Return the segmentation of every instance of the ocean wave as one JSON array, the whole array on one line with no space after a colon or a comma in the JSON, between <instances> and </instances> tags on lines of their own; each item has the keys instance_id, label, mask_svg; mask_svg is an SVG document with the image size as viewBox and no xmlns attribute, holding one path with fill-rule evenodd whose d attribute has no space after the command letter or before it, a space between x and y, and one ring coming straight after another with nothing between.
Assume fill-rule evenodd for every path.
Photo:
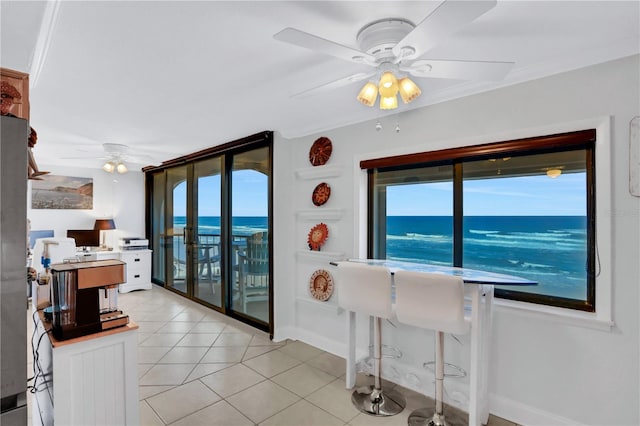
<instances>
[{"instance_id":1,"label":"ocean wave","mask_svg":"<svg viewBox=\"0 0 640 426\"><path fill-rule=\"evenodd\" d=\"M465 250L474 248L478 250L483 247L490 247L511 249L534 250L576 251L584 250L585 244L577 241L573 244L566 242L549 240L513 238L486 239L468 238L464 238Z\"/></svg>"},{"instance_id":2,"label":"ocean wave","mask_svg":"<svg viewBox=\"0 0 640 426\"><path fill-rule=\"evenodd\" d=\"M446 235L438 234L430 234L410 233L406 233L407 238L408 237L417 238L427 238L431 239L436 238L444 238L448 237Z\"/></svg>"},{"instance_id":3,"label":"ocean wave","mask_svg":"<svg viewBox=\"0 0 640 426\"><path fill-rule=\"evenodd\" d=\"M481 234L485 235L492 234L497 234L501 232L502 231L488 230L479 230L469 229L468 232L474 234Z\"/></svg>"},{"instance_id":4,"label":"ocean wave","mask_svg":"<svg viewBox=\"0 0 640 426\"><path fill-rule=\"evenodd\" d=\"M552 265L533 263L524 261L516 260L509 259L508 262L513 265L517 265L521 267L521 268L530 269L541 269L556 268L556 266Z\"/></svg>"},{"instance_id":5,"label":"ocean wave","mask_svg":"<svg viewBox=\"0 0 640 426\"><path fill-rule=\"evenodd\" d=\"M536 241L553 242L566 239L566 238L572 236L567 233L562 234L558 233L546 233L542 232L534 233L518 232L514 232L509 234L488 234L487 237L499 239L513 240L530 241Z\"/></svg>"},{"instance_id":6,"label":"ocean wave","mask_svg":"<svg viewBox=\"0 0 640 426\"><path fill-rule=\"evenodd\" d=\"M408 233L405 235L387 235L387 240L389 241L393 240L397 241L420 242L447 243L450 243L452 239L450 235L434 234L426 234Z\"/></svg>"},{"instance_id":7,"label":"ocean wave","mask_svg":"<svg viewBox=\"0 0 640 426\"><path fill-rule=\"evenodd\" d=\"M583 241L573 241L575 242L567 241L559 241L554 243L556 244L554 245L570 248L581 248L585 247L585 242Z\"/></svg>"},{"instance_id":8,"label":"ocean wave","mask_svg":"<svg viewBox=\"0 0 640 426\"><path fill-rule=\"evenodd\" d=\"M559 229L557 230L548 230L548 232L561 233L565 233L581 235L585 235L586 233L586 229Z\"/></svg>"}]
</instances>

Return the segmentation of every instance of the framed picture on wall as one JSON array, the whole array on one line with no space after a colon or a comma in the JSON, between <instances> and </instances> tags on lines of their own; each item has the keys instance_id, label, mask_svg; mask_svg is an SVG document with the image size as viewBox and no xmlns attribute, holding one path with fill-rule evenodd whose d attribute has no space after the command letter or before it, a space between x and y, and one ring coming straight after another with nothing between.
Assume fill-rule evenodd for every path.
<instances>
[{"instance_id":1,"label":"framed picture on wall","mask_svg":"<svg viewBox=\"0 0 640 426\"><path fill-rule=\"evenodd\" d=\"M51 175L41 176L41 180L34 180L32 185L31 209L93 209L93 179L91 178Z\"/></svg>"}]
</instances>

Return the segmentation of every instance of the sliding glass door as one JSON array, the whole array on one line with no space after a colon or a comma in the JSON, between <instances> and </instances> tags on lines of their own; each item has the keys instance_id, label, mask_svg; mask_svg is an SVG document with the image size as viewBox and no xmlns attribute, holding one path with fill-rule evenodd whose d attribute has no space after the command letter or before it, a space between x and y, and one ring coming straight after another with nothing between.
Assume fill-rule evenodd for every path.
<instances>
[{"instance_id":1,"label":"sliding glass door","mask_svg":"<svg viewBox=\"0 0 640 426\"><path fill-rule=\"evenodd\" d=\"M205 305L266 330L271 330L272 307L271 252L271 142L255 145L202 157L148 173L149 209L148 213L150 238L153 249L153 280L169 289Z\"/></svg>"},{"instance_id":2,"label":"sliding glass door","mask_svg":"<svg viewBox=\"0 0 640 426\"><path fill-rule=\"evenodd\" d=\"M216 157L193 163L194 170L192 183L193 195L193 208L189 209L191 216L191 223L193 223L190 243L193 249L192 254L193 274L193 297L218 308L222 307L223 294L221 258L222 253L221 240L221 189L222 157Z\"/></svg>"},{"instance_id":3,"label":"sliding glass door","mask_svg":"<svg viewBox=\"0 0 640 426\"><path fill-rule=\"evenodd\" d=\"M269 314L269 285L270 281L268 220L269 216L269 151L267 147L232 156L231 165L231 217L232 229L231 242L232 278L234 290L230 305L231 309L236 312L262 322L268 322Z\"/></svg>"},{"instance_id":4,"label":"sliding glass door","mask_svg":"<svg viewBox=\"0 0 640 426\"><path fill-rule=\"evenodd\" d=\"M166 274L167 278L166 286L183 294L188 295L187 278L191 271L189 270L187 238L187 182L188 166L180 166L167 170L166 178L166 194L165 251L165 263L169 268Z\"/></svg>"}]
</instances>

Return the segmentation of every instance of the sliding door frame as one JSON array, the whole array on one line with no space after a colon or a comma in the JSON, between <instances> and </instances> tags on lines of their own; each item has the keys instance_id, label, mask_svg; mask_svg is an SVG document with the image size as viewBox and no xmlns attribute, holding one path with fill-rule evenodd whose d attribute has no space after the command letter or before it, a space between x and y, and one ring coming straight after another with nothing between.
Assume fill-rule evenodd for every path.
<instances>
[{"instance_id":1,"label":"sliding door frame","mask_svg":"<svg viewBox=\"0 0 640 426\"><path fill-rule=\"evenodd\" d=\"M190 298L196 302L269 333L273 337L274 324L273 301L273 164L273 131L265 131L214 147L166 161L158 166L151 166L141 169L145 174L145 229L147 238L153 246L157 237L153 232L153 189L154 177L159 173L166 174L168 170L176 166L182 166L192 164L198 161L218 156L223 156L223 163L221 177L222 198L221 203L220 233L221 245L226 248L230 243L232 210L231 199L232 183L231 179L232 163L234 155L262 148L268 147L268 219L267 217L269 260L268 302L269 322L265 323L232 309L232 292L223 291L222 307L217 307L200 299ZM221 278L223 283L227 283L232 273L232 260L226 250L222 250L221 265L224 265ZM165 281L159 280L152 274L152 282L166 288L166 277L167 271L165 271ZM187 223L187 233L194 233L193 223ZM193 197L193 190L187 190L187 197ZM191 180L187 179L188 184L194 180L192 175ZM186 220L189 221L189 213ZM167 207L165 202L165 211Z\"/></svg>"}]
</instances>

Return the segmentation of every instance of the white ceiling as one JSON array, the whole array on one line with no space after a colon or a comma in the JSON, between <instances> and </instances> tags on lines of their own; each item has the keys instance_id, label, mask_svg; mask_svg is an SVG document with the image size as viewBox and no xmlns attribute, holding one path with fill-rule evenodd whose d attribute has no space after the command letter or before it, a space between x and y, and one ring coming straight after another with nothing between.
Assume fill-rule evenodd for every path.
<instances>
[{"instance_id":1,"label":"white ceiling","mask_svg":"<svg viewBox=\"0 0 640 426\"><path fill-rule=\"evenodd\" d=\"M101 154L103 143L127 144L135 154L151 154L158 162L240 138L264 130L277 130L285 137L296 137L389 115L467 95L640 53L640 3L636 1L498 1L497 6L428 52L429 58L492 61L512 61L516 64L504 81L493 83L438 79L413 79L422 87L422 97L389 113L361 105L355 98L363 82L303 98L294 98L290 95L370 68L274 40L272 35L289 26L355 48L357 31L370 21L398 16L419 24L441 2L437 1L391 2L367 1L227 1L52 1L46 2L1 0L1 66L31 73L31 124L38 132L39 140L34 151L39 163L95 167L100 162L62 158Z\"/></svg>"}]
</instances>

